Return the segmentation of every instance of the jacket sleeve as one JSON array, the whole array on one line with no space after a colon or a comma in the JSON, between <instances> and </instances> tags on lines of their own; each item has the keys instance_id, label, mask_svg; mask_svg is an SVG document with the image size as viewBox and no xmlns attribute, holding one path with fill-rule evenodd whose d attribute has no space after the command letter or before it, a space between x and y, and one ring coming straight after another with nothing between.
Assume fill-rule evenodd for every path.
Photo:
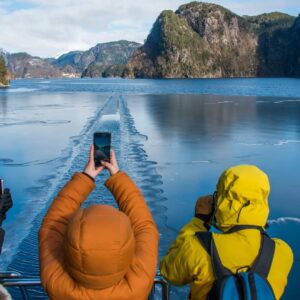
<instances>
[{"instance_id":1,"label":"jacket sleeve","mask_svg":"<svg viewBox=\"0 0 300 300\"><path fill-rule=\"evenodd\" d=\"M67 226L70 218L86 199L95 186L94 182L85 175L81 173L75 173L71 180L63 187L50 207L43 220L39 233L39 254L41 278L42 284L47 291L47 284L53 284L56 278L63 269L63 242Z\"/></svg>"},{"instance_id":2,"label":"jacket sleeve","mask_svg":"<svg viewBox=\"0 0 300 300\"><path fill-rule=\"evenodd\" d=\"M182 285L193 282L193 276L195 272L195 263L193 259L195 257L199 257L201 253L198 253L199 255L194 256L192 252L195 251L195 238L195 233L201 231L208 231L204 224L202 220L194 217L193 219L180 230L179 234L176 239L171 246L166 256L163 257L160 264L160 269L161 273L171 284L178 285ZM197 240L196 242L199 246L197 251L202 248ZM206 255L205 250L202 249L204 253L202 254Z\"/></svg>"},{"instance_id":3,"label":"jacket sleeve","mask_svg":"<svg viewBox=\"0 0 300 300\"><path fill-rule=\"evenodd\" d=\"M275 245L275 251L272 262L270 270L267 278L273 289L276 299L280 299L284 292L286 286L288 282L288 276L294 261L294 256L292 250L288 244L282 240L277 238L273 238Z\"/></svg>"},{"instance_id":4,"label":"jacket sleeve","mask_svg":"<svg viewBox=\"0 0 300 300\"><path fill-rule=\"evenodd\" d=\"M158 232L150 211L143 197L142 193L126 173L122 172L119 172L112 176L106 181L105 185L112 193L121 211L125 213L129 218L134 232L136 243L135 253L144 267L145 271L150 277L152 282L155 275L158 253L158 241L159 237Z\"/></svg>"}]
</instances>

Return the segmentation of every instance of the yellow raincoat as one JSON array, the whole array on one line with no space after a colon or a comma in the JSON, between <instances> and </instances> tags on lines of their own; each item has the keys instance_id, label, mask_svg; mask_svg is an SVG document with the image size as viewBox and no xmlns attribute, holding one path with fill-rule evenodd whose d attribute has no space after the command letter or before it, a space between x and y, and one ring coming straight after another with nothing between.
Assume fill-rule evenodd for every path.
<instances>
[{"instance_id":1,"label":"yellow raincoat","mask_svg":"<svg viewBox=\"0 0 300 300\"><path fill-rule=\"evenodd\" d=\"M268 199L270 188L267 175L253 165L240 165L228 169L220 176L217 188L217 195L215 217L218 228L224 232L236 225L253 225L262 226L266 224L269 212ZM191 300L205 299L210 290L215 279L212 268L210 256L200 243L194 233L201 231L207 231L203 221L198 218L193 218L190 222L182 228L177 238L170 248L166 256L162 259L160 267L162 275L171 283L175 285L191 284ZM213 238L215 242L222 264L233 272L241 272L243 267L252 265L259 251L261 242L261 233L255 229L245 229L231 233L213 233ZM289 246L282 240L274 238L275 244L275 251L270 271L267 278L273 289L276 299L281 297L287 283L287 278L293 262L293 254Z\"/></svg>"}]
</instances>

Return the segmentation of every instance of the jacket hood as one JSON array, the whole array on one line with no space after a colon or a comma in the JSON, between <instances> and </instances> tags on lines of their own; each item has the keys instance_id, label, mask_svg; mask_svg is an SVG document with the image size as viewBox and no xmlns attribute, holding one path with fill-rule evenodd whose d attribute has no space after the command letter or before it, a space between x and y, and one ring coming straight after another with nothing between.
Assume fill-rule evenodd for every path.
<instances>
[{"instance_id":1,"label":"jacket hood","mask_svg":"<svg viewBox=\"0 0 300 300\"><path fill-rule=\"evenodd\" d=\"M269 180L265 173L255 166L251 165L238 165L225 170L219 179L217 186L217 193L215 217L217 225L223 232L236 225L248 225L265 226L266 224L269 212L268 197L270 190Z\"/></svg>"},{"instance_id":2,"label":"jacket hood","mask_svg":"<svg viewBox=\"0 0 300 300\"><path fill-rule=\"evenodd\" d=\"M117 283L123 278L127 271L133 258L135 246L135 239L129 218L125 214L110 206L104 205L93 205L83 209L79 209L73 216L68 226L64 246L65 262L67 271L72 278L81 285L87 288L99 289L110 287Z\"/></svg>"}]
</instances>

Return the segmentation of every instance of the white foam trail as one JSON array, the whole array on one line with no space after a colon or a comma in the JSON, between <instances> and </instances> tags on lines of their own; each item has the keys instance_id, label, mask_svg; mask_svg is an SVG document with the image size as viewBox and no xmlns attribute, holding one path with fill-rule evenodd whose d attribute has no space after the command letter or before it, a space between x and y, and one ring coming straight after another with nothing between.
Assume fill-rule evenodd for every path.
<instances>
[{"instance_id":1,"label":"white foam trail","mask_svg":"<svg viewBox=\"0 0 300 300\"><path fill-rule=\"evenodd\" d=\"M278 142L273 145L276 146L280 146L291 143L300 143L300 140L279 140Z\"/></svg>"},{"instance_id":2,"label":"white foam trail","mask_svg":"<svg viewBox=\"0 0 300 300\"><path fill-rule=\"evenodd\" d=\"M13 89L8 89L7 91L10 93L19 93L26 92L30 92L38 90L39 89L31 88L17 88Z\"/></svg>"},{"instance_id":3,"label":"white foam trail","mask_svg":"<svg viewBox=\"0 0 300 300\"><path fill-rule=\"evenodd\" d=\"M120 114L118 113L114 114L112 114L102 115L101 118L102 121L120 121Z\"/></svg>"},{"instance_id":4,"label":"white foam trail","mask_svg":"<svg viewBox=\"0 0 300 300\"><path fill-rule=\"evenodd\" d=\"M300 218L292 217L278 217L280 218L268 220L268 224L280 224L289 222L293 222L300 223Z\"/></svg>"},{"instance_id":5,"label":"white foam trail","mask_svg":"<svg viewBox=\"0 0 300 300\"><path fill-rule=\"evenodd\" d=\"M61 167L56 170L57 173L55 178L50 179L49 184L45 190L43 199L40 199L41 202L36 202L34 203L42 208L49 204L50 199L53 199L62 180L64 180L72 166L74 165L74 161L81 151L81 148L84 143L83 137L87 137L91 135L91 133L95 131L95 126L97 126L99 118L101 117L103 110L109 102L108 98L97 110L93 116L89 118L78 136L73 137L69 137L70 141L64 151L68 156L61 155L67 158L61 166ZM11 263L13 257L17 252L21 243L28 233L33 225L32 221L35 216L40 213L40 211L32 213L32 207L28 206L25 208L33 214L32 215L26 211L23 215L18 217L16 223L20 223L27 230L20 231L17 226L6 227L4 223L4 228L6 232L6 238L3 249L0 262L0 270L6 270L7 266ZM81 141L76 145L76 140ZM8 239L8 235L13 238Z\"/></svg>"},{"instance_id":6,"label":"white foam trail","mask_svg":"<svg viewBox=\"0 0 300 300\"><path fill-rule=\"evenodd\" d=\"M263 146L263 144L261 143L239 143L240 145L247 146Z\"/></svg>"},{"instance_id":7,"label":"white foam trail","mask_svg":"<svg viewBox=\"0 0 300 300\"><path fill-rule=\"evenodd\" d=\"M206 160L201 160L197 161L192 161L192 163L210 163L210 161Z\"/></svg>"},{"instance_id":8,"label":"white foam trail","mask_svg":"<svg viewBox=\"0 0 300 300\"><path fill-rule=\"evenodd\" d=\"M284 100L273 102L276 104L287 103L287 102L291 103L292 102L297 102L295 103L300 102L300 99L290 99L288 100Z\"/></svg>"}]
</instances>

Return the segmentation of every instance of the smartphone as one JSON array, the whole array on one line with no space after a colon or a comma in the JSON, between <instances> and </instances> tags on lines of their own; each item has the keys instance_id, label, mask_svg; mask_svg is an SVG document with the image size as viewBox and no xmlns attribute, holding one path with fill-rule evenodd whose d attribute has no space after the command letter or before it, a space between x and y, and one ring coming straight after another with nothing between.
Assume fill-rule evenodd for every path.
<instances>
[{"instance_id":1,"label":"smartphone","mask_svg":"<svg viewBox=\"0 0 300 300\"><path fill-rule=\"evenodd\" d=\"M0 179L0 193L3 194L4 194L4 180L2 179Z\"/></svg>"},{"instance_id":2,"label":"smartphone","mask_svg":"<svg viewBox=\"0 0 300 300\"><path fill-rule=\"evenodd\" d=\"M93 137L94 151L94 159L95 165L96 167L101 166L101 160L103 160L109 162L110 160L111 140L111 133L107 132L95 132Z\"/></svg>"}]
</instances>

